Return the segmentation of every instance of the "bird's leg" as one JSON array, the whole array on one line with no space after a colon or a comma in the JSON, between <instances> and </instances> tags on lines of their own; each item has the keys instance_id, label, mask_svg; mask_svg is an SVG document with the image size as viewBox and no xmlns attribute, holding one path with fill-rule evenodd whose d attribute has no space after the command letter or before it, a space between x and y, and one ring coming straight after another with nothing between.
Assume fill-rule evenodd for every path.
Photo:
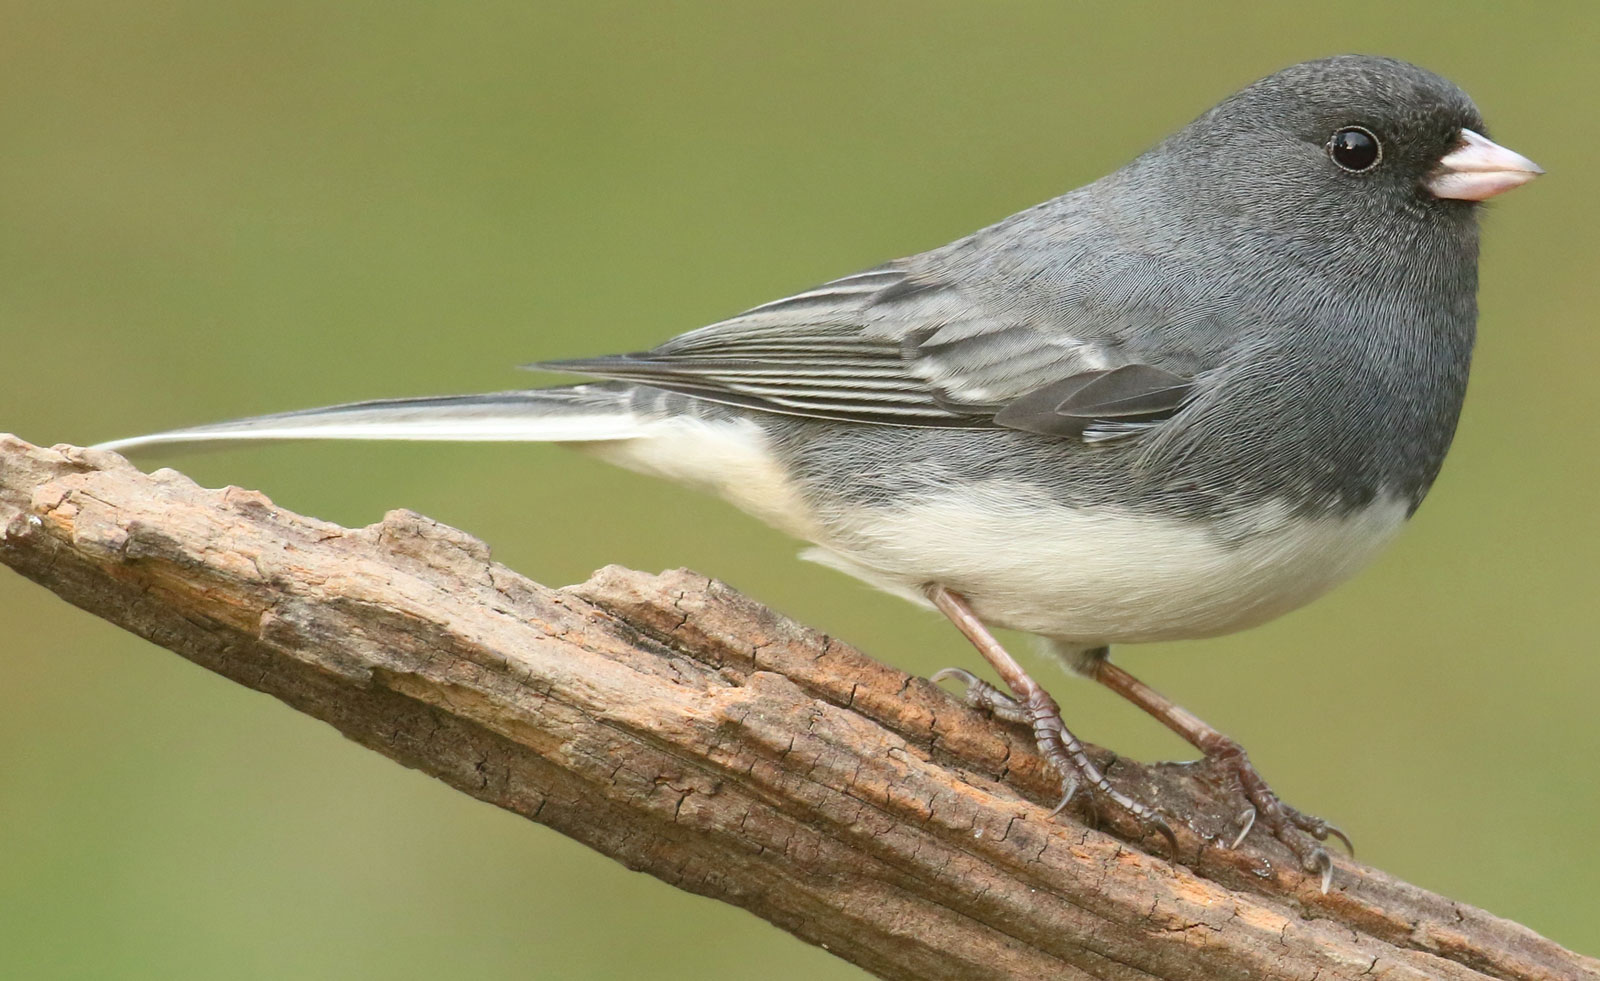
<instances>
[{"instance_id":1,"label":"bird's leg","mask_svg":"<svg viewBox=\"0 0 1600 981\"><path fill-rule=\"evenodd\" d=\"M1101 658L1091 668L1092 677L1152 715L1207 756L1223 763L1237 776L1249 806L1240 817L1240 829L1232 845L1237 846L1255 823L1264 826L1296 855L1305 871L1321 875L1323 893L1327 892L1331 882L1332 864L1327 851L1319 843L1331 835L1338 838L1353 853L1353 846L1341 830L1320 819L1303 813L1281 802L1254 767L1240 744L1212 727L1109 661Z\"/></svg>"},{"instance_id":2,"label":"bird's leg","mask_svg":"<svg viewBox=\"0 0 1600 981\"><path fill-rule=\"evenodd\" d=\"M961 595L938 585L928 586L927 596L975 646L1016 696L1012 699L966 672L943 671L934 677L956 677L967 683L967 701L976 707L986 708L1000 716L1030 726L1040 753L1061 777L1062 797L1052 813L1059 812L1071 800L1081 783L1165 838L1175 859L1177 852L1176 837L1167 822L1153 810L1115 789L1085 752L1079 740L1064 725L1057 702L1028 675L979 620Z\"/></svg>"}]
</instances>

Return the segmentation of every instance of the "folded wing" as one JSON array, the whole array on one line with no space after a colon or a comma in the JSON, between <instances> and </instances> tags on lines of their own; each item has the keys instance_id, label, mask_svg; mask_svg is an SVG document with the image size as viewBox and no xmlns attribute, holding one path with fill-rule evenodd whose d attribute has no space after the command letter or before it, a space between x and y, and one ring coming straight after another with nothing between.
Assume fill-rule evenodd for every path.
<instances>
[{"instance_id":1,"label":"folded wing","mask_svg":"<svg viewBox=\"0 0 1600 981\"><path fill-rule=\"evenodd\" d=\"M650 351L596 358L541 362L534 367L644 384L712 401L791 415L874 424L951 428L1008 428L1091 440L1131 434L1170 417L1184 406L1194 391L1194 372L1184 369L1199 362L1185 344L1181 311L1168 333L1134 330L1143 308L1153 307L1147 275L1102 276L1075 306L1070 291L1057 291L1054 305L1030 304L970 287L893 262L807 290L675 338ZM1164 366L1145 362L1129 339L1151 334L1165 341ZM1134 295L1117 297L1118 282Z\"/></svg>"}]
</instances>

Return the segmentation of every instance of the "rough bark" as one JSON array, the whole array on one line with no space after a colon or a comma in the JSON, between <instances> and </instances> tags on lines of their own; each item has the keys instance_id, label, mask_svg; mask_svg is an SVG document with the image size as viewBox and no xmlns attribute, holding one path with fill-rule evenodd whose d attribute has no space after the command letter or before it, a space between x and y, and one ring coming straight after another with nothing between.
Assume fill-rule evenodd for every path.
<instances>
[{"instance_id":1,"label":"rough bark","mask_svg":"<svg viewBox=\"0 0 1600 981\"><path fill-rule=\"evenodd\" d=\"M1178 816L1179 865L1131 826L1090 831L1073 813L1049 816L1053 784L1021 732L972 712L943 691L785 618L717 582L683 570L654 576L608 567L580 586L550 590L492 562L482 542L411 512L393 512L377 525L355 531L283 511L255 491L202 489L172 470L145 476L115 455L62 446L47 450L0 436L0 560L73 603L208 668L327 722L357 742L684 889L736 904L885 978L1539 979L1600 977L1600 963L1570 952L1522 927L1341 858L1328 896L1263 834L1230 851L1217 838L1239 804L1202 764L1142 766L1098 753L1122 788Z\"/></svg>"}]
</instances>

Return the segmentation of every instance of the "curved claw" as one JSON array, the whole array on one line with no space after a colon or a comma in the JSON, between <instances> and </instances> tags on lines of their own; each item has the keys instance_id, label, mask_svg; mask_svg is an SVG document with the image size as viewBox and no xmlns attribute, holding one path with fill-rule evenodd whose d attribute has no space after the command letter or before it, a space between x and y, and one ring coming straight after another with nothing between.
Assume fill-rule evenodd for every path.
<instances>
[{"instance_id":1,"label":"curved claw","mask_svg":"<svg viewBox=\"0 0 1600 981\"><path fill-rule=\"evenodd\" d=\"M1338 839L1352 858L1355 854L1353 844L1348 836L1339 828L1326 820L1306 814L1283 804L1283 809L1292 823L1319 841L1325 841L1331 836Z\"/></svg>"},{"instance_id":2,"label":"curved claw","mask_svg":"<svg viewBox=\"0 0 1600 981\"><path fill-rule=\"evenodd\" d=\"M1246 809L1240 813L1239 818L1241 828L1229 846L1230 850L1238 848L1254 825L1258 814L1257 808L1253 805L1247 805Z\"/></svg>"},{"instance_id":3,"label":"curved claw","mask_svg":"<svg viewBox=\"0 0 1600 981\"><path fill-rule=\"evenodd\" d=\"M1340 829L1336 826L1327 823L1326 828L1326 833L1336 838L1341 842L1351 858L1355 858L1355 852L1353 844L1347 835Z\"/></svg>"},{"instance_id":4,"label":"curved claw","mask_svg":"<svg viewBox=\"0 0 1600 981\"><path fill-rule=\"evenodd\" d=\"M1326 895L1330 891L1333 873L1333 865L1330 854L1325 849L1318 847L1312 853L1305 863L1306 872L1316 872L1320 869L1320 887L1322 894Z\"/></svg>"},{"instance_id":5,"label":"curved claw","mask_svg":"<svg viewBox=\"0 0 1600 981\"><path fill-rule=\"evenodd\" d=\"M962 683L965 687L970 688L979 682L979 678L970 672L960 668L949 667L940 670L932 675L930 680L936 684L942 681L954 679Z\"/></svg>"},{"instance_id":6,"label":"curved claw","mask_svg":"<svg viewBox=\"0 0 1600 981\"><path fill-rule=\"evenodd\" d=\"M1052 808L1048 815L1051 819L1060 814L1069 804L1076 789L1075 786L1072 790L1062 797L1060 801Z\"/></svg>"},{"instance_id":7,"label":"curved claw","mask_svg":"<svg viewBox=\"0 0 1600 981\"><path fill-rule=\"evenodd\" d=\"M1151 816L1146 823L1165 838L1169 846L1169 859L1173 864L1177 864L1179 851L1177 839L1171 826L1162 818L1158 816Z\"/></svg>"},{"instance_id":8,"label":"curved claw","mask_svg":"<svg viewBox=\"0 0 1600 981\"><path fill-rule=\"evenodd\" d=\"M1058 803L1050 812L1049 816L1053 818L1062 812L1072 800L1076 794L1079 786L1077 778L1071 775L1064 775L1063 780L1064 788L1063 795Z\"/></svg>"}]
</instances>

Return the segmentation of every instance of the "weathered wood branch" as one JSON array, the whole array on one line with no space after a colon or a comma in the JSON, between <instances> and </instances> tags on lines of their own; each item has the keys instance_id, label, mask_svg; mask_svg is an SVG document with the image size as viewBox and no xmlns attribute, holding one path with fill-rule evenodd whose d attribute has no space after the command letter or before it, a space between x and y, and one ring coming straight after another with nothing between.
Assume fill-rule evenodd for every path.
<instances>
[{"instance_id":1,"label":"weathered wood branch","mask_svg":"<svg viewBox=\"0 0 1600 981\"><path fill-rule=\"evenodd\" d=\"M1215 839L1237 806L1202 765L1141 766L1099 754L1123 788L1194 820L1177 824L1182 865L1173 865L1133 827L1091 831L1069 815L1048 816L1053 784L1021 733L971 712L941 690L780 616L716 582L682 570L656 577L610 567L582 585L552 591L492 562L483 543L408 511L368 528L352 530L282 511L254 491L202 489L172 470L145 476L115 455L0 438L0 560L76 605L332 725L352 739L467 793L552 827L624 863L685 889L738 905L885 978L1541 979L1600 977L1600 963L1569 952L1522 927L1341 859L1332 893L1323 896L1276 843L1258 834L1232 852Z\"/></svg>"}]
</instances>

